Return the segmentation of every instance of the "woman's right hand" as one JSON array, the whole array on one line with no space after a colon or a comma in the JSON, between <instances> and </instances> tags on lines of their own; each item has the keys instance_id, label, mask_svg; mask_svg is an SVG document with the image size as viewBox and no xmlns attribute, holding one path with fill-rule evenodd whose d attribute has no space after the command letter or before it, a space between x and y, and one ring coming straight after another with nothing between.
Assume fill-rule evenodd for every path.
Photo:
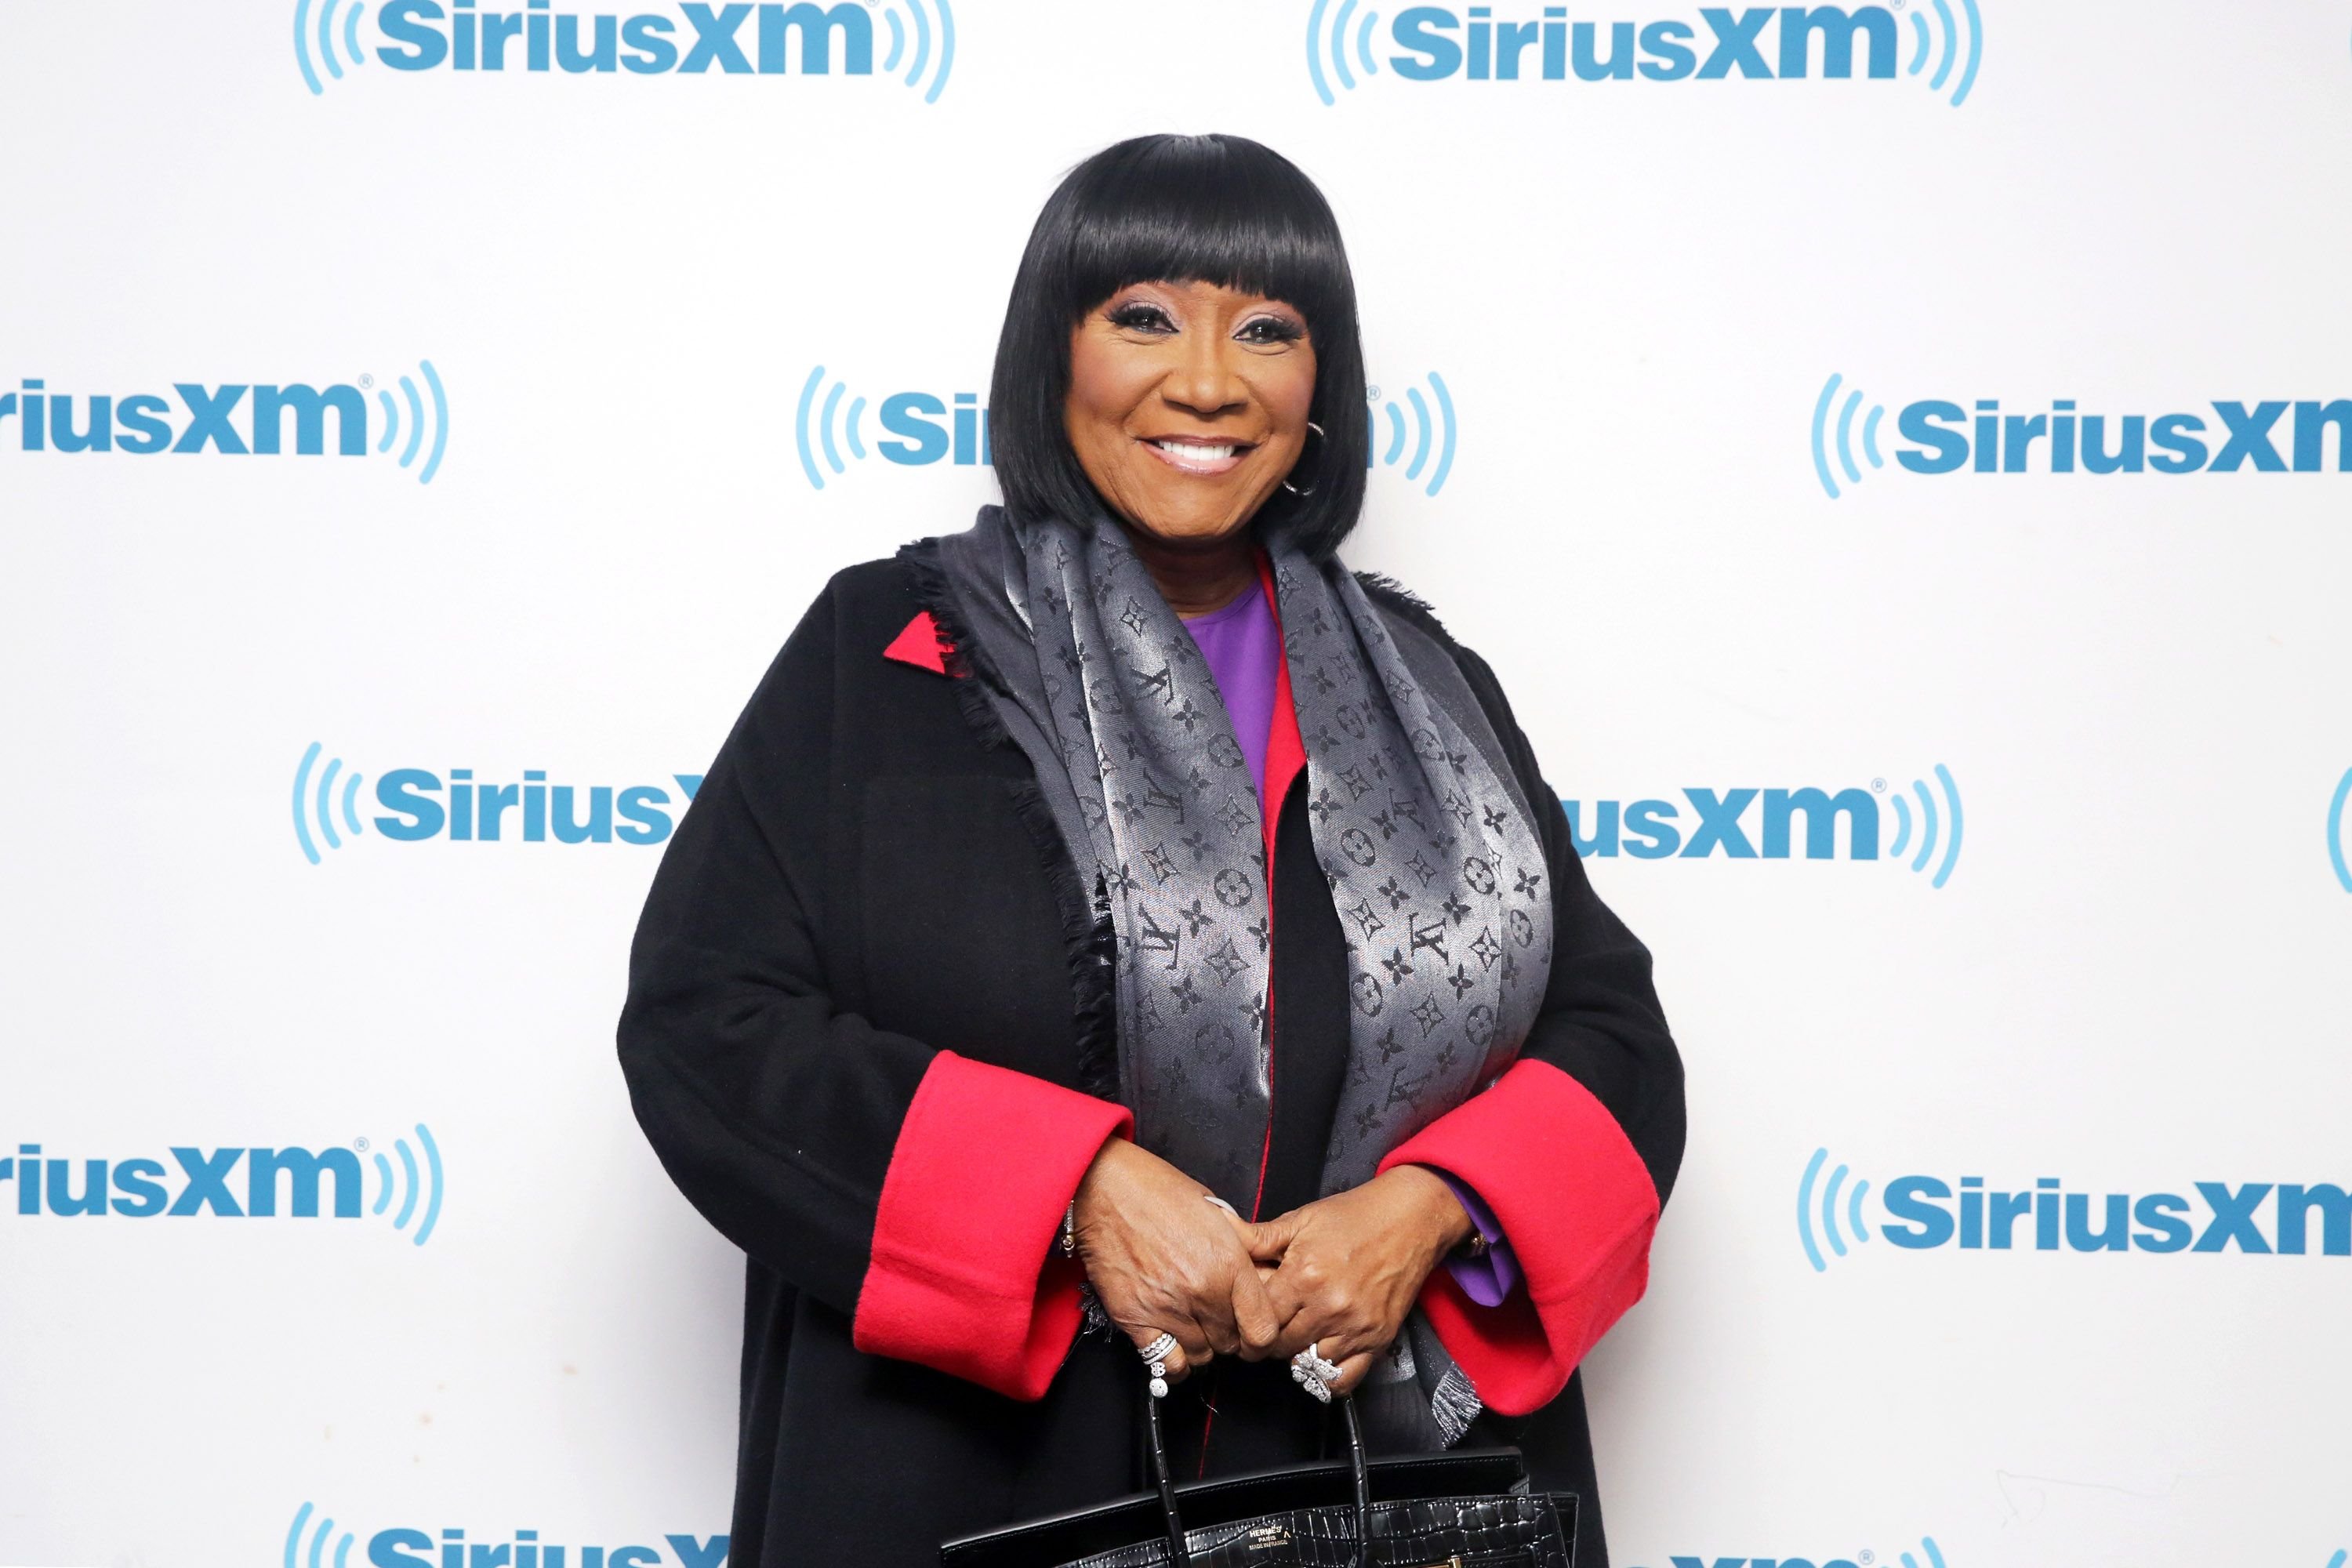
<instances>
[{"instance_id":1,"label":"woman's right hand","mask_svg":"<svg viewBox=\"0 0 2352 1568\"><path fill-rule=\"evenodd\" d=\"M1228 1208L1209 1201L1208 1190L1167 1162L1123 1139L1113 1139L1097 1154L1077 1189L1076 1224L1079 1253L1095 1292L1110 1317L1141 1350L1167 1331L1179 1346L1165 1357L1167 1380L1172 1384L1222 1353L1257 1359L1278 1337L1280 1327L1249 1250L1250 1228Z\"/></svg>"}]
</instances>

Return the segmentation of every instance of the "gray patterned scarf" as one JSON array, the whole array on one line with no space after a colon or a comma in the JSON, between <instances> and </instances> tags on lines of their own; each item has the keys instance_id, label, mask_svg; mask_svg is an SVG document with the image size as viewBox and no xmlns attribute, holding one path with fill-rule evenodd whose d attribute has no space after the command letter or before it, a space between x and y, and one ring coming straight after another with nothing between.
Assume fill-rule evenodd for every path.
<instances>
[{"instance_id":1,"label":"gray patterned scarf","mask_svg":"<svg viewBox=\"0 0 2352 1568\"><path fill-rule=\"evenodd\" d=\"M1084 531L1059 521L1016 524L991 507L971 532L942 541L941 558L962 616L989 656L977 663L1008 731L1030 753L1063 837L1113 925L1119 1099L1136 1112L1138 1140L1248 1215L1255 1211L1272 1096L1268 994L1272 931L1260 799L1212 675L1194 640L1114 524ZM1456 674L1451 712L1401 651L1388 624L1349 572L1276 543L1269 549L1297 719L1305 744L1313 845L1349 942L1351 1016L1349 1061L1320 1174L1325 1195L1363 1184L1387 1152L1493 1080L1517 1055L1544 995L1551 947L1551 889L1528 804ZM1427 1448L1455 1442L1480 1405L1419 1313L1358 1401L1391 1445Z\"/></svg>"}]
</instances>

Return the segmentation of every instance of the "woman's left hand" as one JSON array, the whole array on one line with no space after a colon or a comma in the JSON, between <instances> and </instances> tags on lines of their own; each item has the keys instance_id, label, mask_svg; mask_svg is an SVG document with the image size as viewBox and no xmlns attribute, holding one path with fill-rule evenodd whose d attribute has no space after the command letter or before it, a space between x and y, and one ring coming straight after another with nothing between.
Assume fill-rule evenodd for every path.
<instances>
[{"instance_id":1,"label":"woman's left hand","mask_svg":"<svg viewBox=\"0 0 2352 1568\"><path fill-rule=\"evenodd\" d=\"M1284 1331L1267 1355L1291 1356L1313 1344L1319 1355L1341 1368L1332 1392L1349 1393L1362 1379L1375 1357L1396 1337L1430 1273L1472 1230L1468 1215L1443 1180L1423 1166L1400 1165L1355 1188L1312 1203L1251 1228L1251 1253L1259 1263L1279 1265L1265 1275L1266 1291Z\"/></svg>"}]
</instances>

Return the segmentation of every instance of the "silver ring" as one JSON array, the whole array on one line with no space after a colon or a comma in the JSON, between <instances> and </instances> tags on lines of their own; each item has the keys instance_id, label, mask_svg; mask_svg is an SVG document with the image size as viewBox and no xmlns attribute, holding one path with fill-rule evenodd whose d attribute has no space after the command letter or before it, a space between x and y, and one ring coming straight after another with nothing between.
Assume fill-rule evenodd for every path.
<instances>
[{"instance_id":1,"label":"silver ring","mask_svg":"<svg viewBox=\"0 0 2352 1568\"><path fill-rule=\"evenodd\" d=\"M1292 1358L1292 1374L1295 1381L1315 1392L1318 1384L1327 1384L1337 1380L1341 1373L1338 1364L1320 1356L1319 1343L1313 1343Z\"/></svg>"},{"instance_id":2,"label":"silver ring","mask_svg":"<svg viewBox=\"0 0 2352 1568\"><path fill-rule=\"evenodd\" d=\"M1154 1342L1139 1350L1140 1358L1148 1363L1164 1362L1169 1352L1178 1347L1179 1342L1172 1333L1163 1331Z\"/></svg>"}]
</instances>

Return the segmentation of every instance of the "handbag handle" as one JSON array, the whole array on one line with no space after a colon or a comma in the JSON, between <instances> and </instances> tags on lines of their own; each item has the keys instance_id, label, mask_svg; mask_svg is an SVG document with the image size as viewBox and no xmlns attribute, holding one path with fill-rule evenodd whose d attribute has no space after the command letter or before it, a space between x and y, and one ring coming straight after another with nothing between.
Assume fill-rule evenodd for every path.
<instances>
[{"instance_id":1,"label":"handbag handle","mask_svg":"<svg viewBox=\"0 0 2352 1568\"><path fill-rule=\"evenodd\" d=\"M1168 1533L1170 1568L1191 1568L1191 1561L1163 1437L1159 1399L1147 1396L1147 1426L1154 1475L1163 1509ZM1357 1410L1350 1395L1342 1395L1339 1401L1344 1415L1353 1487L1357 1568L1369 1568L1370 1481L1368 1458Z\"/></svg>"}]
</instances>

